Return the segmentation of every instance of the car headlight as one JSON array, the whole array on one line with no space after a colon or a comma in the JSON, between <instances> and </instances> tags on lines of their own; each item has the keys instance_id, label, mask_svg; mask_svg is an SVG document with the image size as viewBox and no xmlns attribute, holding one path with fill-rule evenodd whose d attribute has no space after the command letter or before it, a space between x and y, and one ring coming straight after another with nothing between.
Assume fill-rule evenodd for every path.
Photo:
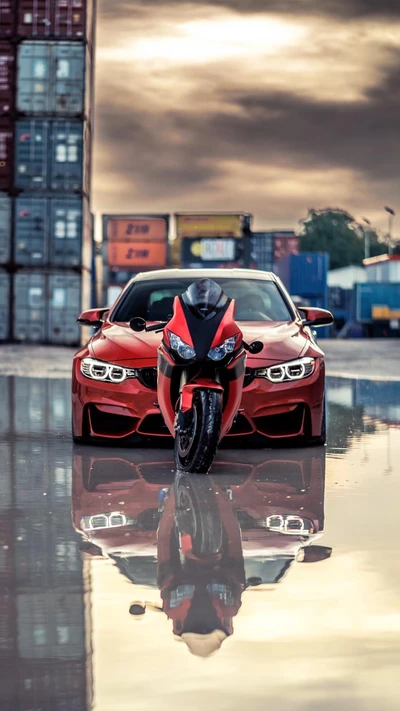
<instances>
[{"instance_id":1,"label":"car headlight","mask_svg":"<svg viewBox=\"0 0 400 711\"><path fill-rule=\"evenodd\" d=\"M309 519L303 518L297 515L275 514L263 519L259 519L257 522L260 527L267 528L272 531L292 535L311 535L314 531L314 524Z\"/></svg>"},{"instance_id":2,"label":"car headlight","mask_svg":"<svg viewBox=\"0 0 400 711\"><path fill-rule=\"evenodd\" d=\"M209 358L215 361L219 361L223 359L226 355L233 352L235 347L236 339L237 341L237 335L234 336L227 339L221 344L211 349L208 354Z\"/></svg>"},{"instance_id":3,"label":"car headlight","mask_svg":"<svg viewBox=\"0 0 400 711\"><path fill-rule=\"evenodd\" d=\"M172 350L176 351L181 358L187 360L194 358L196 354L194 348L188 344L184 342L181 338L172 332L168 331L170 343Z\"/></svg>"},{"instance_id":4,"label":"car headlight","mask_svg":"<svg viewBox=\"0 0 400 711\"><path fill-rule=\"evenodd\" d=\"M91 358L87 357L81 360L81 373L86 377L98 381L117 383L119 383L129 378L137 378L137 372L135 369L127 368Z\"/></svg>"},{"instance_id":5,"label":"car headlight","mask_svg":"<svg viewBox=\"0 0 400 711\"><path fill-rule=\"evenodd\" d=\"M256 369L256 377L263 377L275 383L286 381L300 380L309 376L313 373L315 365L315 358L306 357L266 368Z\"/></svg>"}]
</instances>

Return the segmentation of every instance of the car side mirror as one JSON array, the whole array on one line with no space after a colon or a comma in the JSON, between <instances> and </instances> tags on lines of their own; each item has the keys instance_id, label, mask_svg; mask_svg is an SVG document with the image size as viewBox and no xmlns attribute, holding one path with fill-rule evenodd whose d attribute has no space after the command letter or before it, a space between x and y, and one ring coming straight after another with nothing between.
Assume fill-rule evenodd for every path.
<instances>
[{"instance_id":1,"label":"car side mirror","mask_svg":"<svg viewBox=\"0 0 400 711\"><path fill-rule=\"evenodd\" d=\"M318 327L327 326L332 324L334 320L332 313L330 311L320 308L307 307L303 306L299 306L297 311L301 311L306 316L302 320L303 325L306 326Z\"/></svg>"},{"instance_id":2,"label":"car side mirror","mask_svg":"<svg viewBox=\"0 0 400 711\"><path fill-rule=\"evenodd\" d=\"M141 332L146 330L146 322L143 318L139 317L135 317L130 320L129 324L131 329L135 332Z\"/></svg>"},{"instance_id":3,"label":"car side mirror","mask_svg":"<svg viewBox=\"0 0 400 711\"><path fill-rule=\"evenodd\" d=\"M89 326L96 328L100 328L103 324L106 315L109 310L109 307L98 309L90 309L81 313L77 320L78 324L82 325Z\"/></svg>"},{"instance_id":4,"label":"car side mirror","mask_svg":"<svg viewBox=\"0 0 400 711\"><path fill-rule=\"evenodd\" d=\"M253 341L249 346L249 352L254 355L261 353L264 347L264 344L260 341Z\"/></svg>"}]
</instances>

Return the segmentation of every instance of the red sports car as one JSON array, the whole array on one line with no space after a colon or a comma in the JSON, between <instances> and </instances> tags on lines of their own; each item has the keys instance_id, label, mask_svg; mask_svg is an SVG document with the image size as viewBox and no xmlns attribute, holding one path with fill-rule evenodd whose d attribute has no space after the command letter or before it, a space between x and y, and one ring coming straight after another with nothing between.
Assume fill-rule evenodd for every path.
<instances>
[{"instance_id":1,"label":"red sports car","mask_svg":"<svg viewBox=\"0 0 400 711\"><path fill-rule=\"evenodd\" d=\"M157 438L171 436L162 418L157 401L157 350L163 334L152 331L133 332L129 325L131 318L140 317L150 324L167 321L172 312L174 297L181 294L197 279L208 277L220 284L225 293L235 300L235 318L247 342L262 341L265 347L258 355L248 354L242 401L239 412L227 437L259 437L268 445L275 441L289 440L312 445L325 443L324 354L315 342L310 327L329 325L333 316L326 310L295 306L280 280L272 273L239 269L227 270L163 270L139 274L130 281L111 308L93 309L80 314L79 323L96 327L97 331L74 356L72 380L72 425L74 442L117 440L134 441L136 435Z\"/></svg>"}]
</instances>

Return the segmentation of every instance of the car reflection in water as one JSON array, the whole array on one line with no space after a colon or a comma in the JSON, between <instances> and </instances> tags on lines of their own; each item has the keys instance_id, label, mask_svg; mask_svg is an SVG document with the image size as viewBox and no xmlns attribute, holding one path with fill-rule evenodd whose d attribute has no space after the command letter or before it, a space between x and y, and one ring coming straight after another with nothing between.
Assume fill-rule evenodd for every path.
<instances>
[{"instance_id":1,"label":"car reflection in water","mask_svg":"<svg viewBox=\"0 0 400 711\"><path fill-rule=\"evenodd\" d=\"M324 531L324 503L325 449L251 453L253 458L259 456L261 462L250 465L226 461L215 462L211 475L193 475L172 471L172 461L163 461L164 452L158 452L159 461L137 462L137 454L124 451L123 456L102 456L97 449L74 454L73 507L73 524L84 538L83 549L87 555L110 557L123 575L136 585L158 587L161 599L158 606L143 600L132 602L129 612L140 618L149 610L163 610L171 621L174 635L185 642L192 654L208 656L219 648L225 638L233 633L233 619L240 609L242 593L263 585L275 585L281 581L295 562L306 563L324 560L331 555L331 549L314 543Z\"/></svg>"}]
</instances>

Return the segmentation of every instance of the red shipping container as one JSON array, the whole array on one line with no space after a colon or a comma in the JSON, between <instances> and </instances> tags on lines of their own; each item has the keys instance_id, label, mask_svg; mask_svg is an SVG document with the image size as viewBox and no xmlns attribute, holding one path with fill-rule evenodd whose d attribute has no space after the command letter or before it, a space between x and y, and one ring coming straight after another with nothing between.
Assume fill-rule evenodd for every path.
<instances>
[{"instance_id":1,"label":"red shipping container","mask_svg":"<svg viewBox=\"0 0 400 711\"><path fill-rule=\"evenodd\" d=\"M0 38L7 38L11 37L14 33L14 24L15 20L16 8L17 3L16 0L0 0Z\"/></svg>"},{"instance_id":2,"label":"red shipping container","mask_svg":"<svg viewBox=\"0 0 400 711\"><path fill-rule=\"evenodd\" d=\"M93 0L20 0L19 5L17 35L22 38L34 38L80 40L85 40L91 43L93 35L93 23L94 17Z\"/></svg>"},{"instance_id":3,"label":"red shipping container","mask_svg":"<svg viewBox=\"0 0 400 711\"><path fill-rule=\"evenodd\" d=\"M15 71L16 67L15 60L15 48L9 41L0 41L0 118L9 115L13 107L15 92Z\"/></svg>"},{"instance_id":4,"label":"red shipping container","mask_svg":"<svg viewBox=\"0 0 400 711\"><path fill-rule=\"evenodd\" d=\"M276 232L274 235L274 262L290 254L299 254L299 238L293 233L295 232Z\"/></svg>"},{"instance_id":5,"label":"red shipping container","mask_svg":"<svg viewBox=\"0 0 400 711\"><path fill-rule=\"evenodd\" d=\"M0 191L7 191L11 189L13 177L13 138L14 136L13 125L11 121L4 119L0 119Z\"/></svg>"}]
</instances>

